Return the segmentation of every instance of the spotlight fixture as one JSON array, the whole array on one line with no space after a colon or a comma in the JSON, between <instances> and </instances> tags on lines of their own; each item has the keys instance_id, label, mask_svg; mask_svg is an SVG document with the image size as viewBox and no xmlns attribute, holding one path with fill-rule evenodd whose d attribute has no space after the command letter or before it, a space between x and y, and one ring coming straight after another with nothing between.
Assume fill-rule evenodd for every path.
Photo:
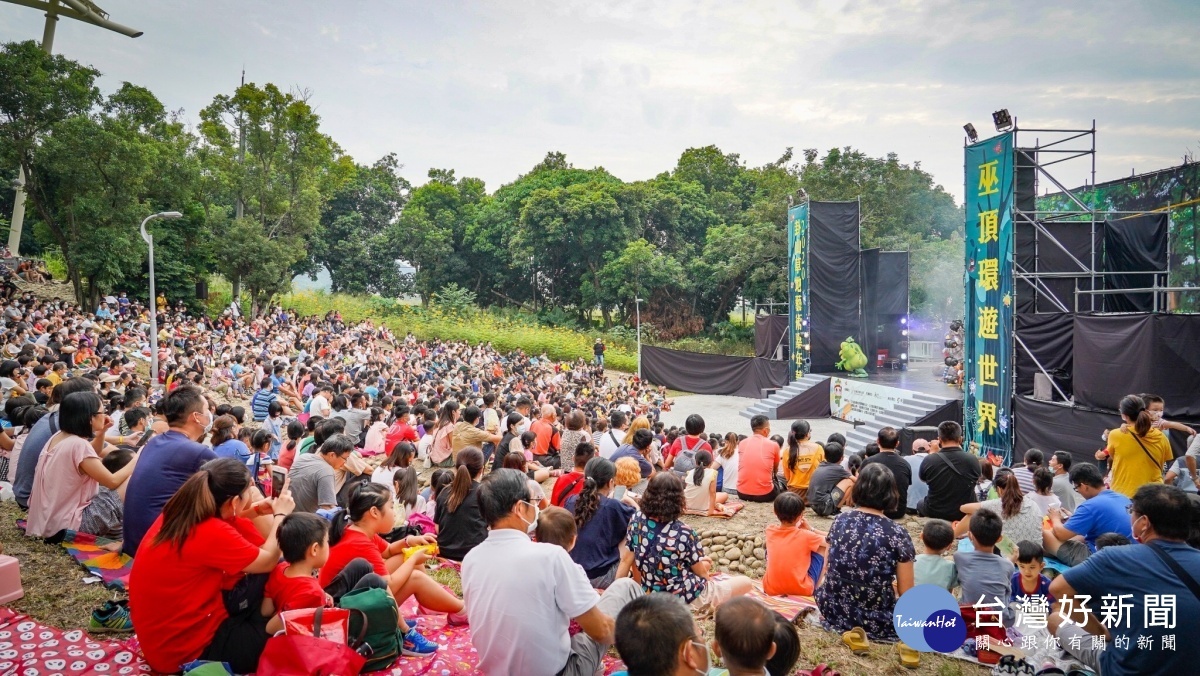
<instances>
[{"instance_id":1,"label":"spotlight fixture","mask_svg":"<svg viewBox=\"0 0 1200 676\"><path fill-rule=\"evenodd\" d=\"M901 336L907 336L908 334L908 330L906 329L901 330Z\"/></svg>"},{"instance_id":2,"label":"spotlight fixture","mask_svg":"<svg viewBox=\"0 0 1200 676\"><path fill-rule=\"evenodd\" d=\"M907 317L903 317L899 320L902 325L906 325L908 320L908 318Z\"/></svg>"},{"instance_id":3,"label":"spotlight fixture","mask_svg":"<svg viewBox=\"0 0 1200 676\"><path fill-rule=\"evenodd\" d=\"M1003 132L1013 129L1013 124L1012 117L1007 109L1002 109L993 113L992 116L997 132Z\"/></svg>"},{"instance_id":4,"label":"spotlight fixture","mask_svg":"<svg viewBox=\"0 0 1200 676\"><path fill-rule=\"evenodd\" d=\"M976 143L978 140L978 134L973 124L972 123L968 123L963 126L963 128L967 135L968 139L970 143Z\"/></svg>"},{"instance_id":5,"label":"spotlight fixture","mask_svg":"<svg viewBox=\"0 0 1200 676\"><path fill-rule=\"evenodd\" d=\"M907 353L901 353L900 358L902 361L906 361L908 358L908 357Z\"/></svg>"}]
</instances>

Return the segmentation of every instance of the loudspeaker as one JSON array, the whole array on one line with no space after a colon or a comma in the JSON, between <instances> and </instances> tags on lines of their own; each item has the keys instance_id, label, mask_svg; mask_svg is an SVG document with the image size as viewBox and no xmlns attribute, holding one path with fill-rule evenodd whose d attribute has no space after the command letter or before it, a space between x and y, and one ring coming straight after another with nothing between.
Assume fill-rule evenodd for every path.
<instances>
[{"instance_id":1,"label":"loudspeaker","mask_svg":"<svg viewBox=\"0 0 1200 676\"><path fill-rule=\"evenodd\" d=\"M1043 401L1054 401L1052 381L1045 373L1034 373L1033 384L1033 399Z\"/></svg>"},{"instance_id":2,"label":"loudspeaker","mask_svg":"<svg viewBox=\"0 0 1200 676\"><path fill-rule=\"evenodd\" d=\"M901 456L907 456L912 455L912 450L913 442L917 439L924 439L932 442L938 438L938 428L935 426L915 426L913 427L905 427L900 430L900 442L898 451Z\"/></svg>"},{"instance_id":3,"label":"loudspeaker","mask_svg":"<svg viewBox=\"0 0 1200 676\"><path fill-rule=\"evenodd\" d=\"M209 297L207 282L205 281L200 281L196 283L196 298L200 300L208 300L208 295Z\"/></svg>"}]
</instances>

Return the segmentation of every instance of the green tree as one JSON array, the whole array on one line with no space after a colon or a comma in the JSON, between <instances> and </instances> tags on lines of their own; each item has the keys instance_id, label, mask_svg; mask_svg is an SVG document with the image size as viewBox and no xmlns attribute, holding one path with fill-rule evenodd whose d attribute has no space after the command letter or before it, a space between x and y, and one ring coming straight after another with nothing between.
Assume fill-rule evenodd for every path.
<instances>
[{"instance_id":1,"label":"green tree","mask_svg":"<svg viewBox=\"0 0 1200 676\"><path fill-rule=\"evenodd\" d=\"M308 240L318 230L323 206L354 168L348 158L340 158L340 148L318 128L320 120L303 96L283 92L273 84L239 86L232 96L219 95L199 114L204 168L218 178L208 195L218 201L216 207L226 215L242 206L244 216L223 222L225 232L220 233L222 252L217 266L230 280L237 298L244 284L251 297L252 312L258 315L274 295L287 291L295 273L306 269L310 260Z\"/></svg>"},{"instance_id":2,"label":"green tree","mask_svg":"<svg viewBox=\"0 0 1200 676\"><path fill-rule=\"evenodd\" d=\"M477 293L479 276L471 267L467 235L487 198L483 181L473 178L456 179L453 170L430 169L428 182L412 191L411 198L399 219L389 231L389 238L415 269L413 280L415 290L427 305L435 292L451 284L471 280L470 288Z\"/></svg>"},{"instance_id":3,"label":"green tree","mask_svg":"<svg viewBox=\"0 0 1200 676\"><path fill-rule=\"evenodd\" d=\"M388 236L388 229L396 221L407 199L411 186L399 173L401 166L394 154L388 154L370 166L356 165L352 176L331 196L321 217L321 226L310 238L313 261L329 271L334 292L363 293L376 293L391 297L401 295L406 289L406 280L401 278L396 262L403 250L394 239Z\"/></svg>"}]
</instances>

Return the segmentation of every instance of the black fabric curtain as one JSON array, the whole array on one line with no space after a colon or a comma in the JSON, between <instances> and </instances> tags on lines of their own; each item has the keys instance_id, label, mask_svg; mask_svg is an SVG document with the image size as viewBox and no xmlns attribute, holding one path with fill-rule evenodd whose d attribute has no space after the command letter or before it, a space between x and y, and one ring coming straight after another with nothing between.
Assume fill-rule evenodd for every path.
<instances>
[{"instance_id":1,"label":"black fabric curtain","mask_svg":"<svg viewBox=\"0 0 1200 676\"><path fill-rule=\"evenodd\" d=\"M789 342L783 338L788 330L788 315L756 315L754 330L755 356L774 359L776 347L782 344L784 348L784 354L786 358Z\"/></svg>"},{"instance_id":2,"label":"black fabric curtain","mask_svg":"<svg viewBox=\"0 0 1200 676\"><path fill-rule=\"evenodd\" d=\"M789 362L755 357L742 357L689 352L658 347L642 346L642 371L644 378L653 384L691 393L729 395L757 398L763 397L763 389L782 387L789 382Z\"/></svg>"},{"instance_id":3,"label":"black fabric curtain","mask_svg":"<svg viewBox=\"0 0 1200 676\"><path fill-rule=\"evenodd\" d=\"M1019 314L1015 316L1016 335L1029 351L1019 343L1015 345L1016 395L1032 395L1035 374L1039 373L1037 362L1045 368L1068 397L1072 394L1074 315L1062 313L1049 314Z\"/></svg>"},{"instance_id":4,"label":"black fabric curtain","mask_svg":"<svg viewBox=\"0 0 1200 676\"><path fill-rule=\"evenodd\" d=\"M1097 267L1101 264L1103 247L1103 228L1098 226L1093 230L1090 223L1042 221L1042 226L1049 235L1027 221L1017 221L1015 235L1015 261L1021 270L1031 273L1073 273L1079 277L1042 278L1034 285L1032 280L1018 281L1016 310L1017 314L1037 312L1042 313L1075 312L1074 298L1076 288L1083 290L1090 289L1091 279L1086 273L1092 264L1093 251ZM1090 309L1086 298L1080 298L1080 310Z\"/></svg>"},{"instance_id":5,"label":"black fabric curtain","mask_svg":"<svg viewBox=\"0 0 1200 676\"><path fill-rule=\"evenodd\" d=\"M1074 463L1096 463L1095 452L1106 445L1101 436L1104 430L1119 426L1121 418L1112 412L1096 410L1055 402L1038 401L1026 396L1017 396L1015 407L1016 422L1013 458L1015 462L1019 461L1027 450L1035 447L1048 455L1058 450L1064 450L1070 453Z\"/></svg>"},{"instance_id":6,"label":"black fabric curtain","mask_svg":"<svg viewBox=\"0 0 1200 676\"><path fill-rule=\"evenodd\" d=\"M1073 370L1076 401L1083 406L1113 410L1125 394L1150 392L1165 398L1165 417L1187 423L1200 422L1200 397L1196 396L1200 375L1200 315L1137 314L1133 315L1076 315L1073 335Z\"/></svg>"},{"instance_id":7,"label":"black fabric curtain","mask_svg":"<svg viewBox=\"0 0 1200 676\"><path fill-rule=\"evenodd\" d=\"M861 296L859 203L855 202L810 202L809 254L809 291L811 339L811 365L814 372L831 372L838 361L840 345L847 337L853 336L860 340Z\"/></svg>"},{"instance_id":8,"label":"black fabric curtain","mask_svg":"<svg viewBox=\"0 0 1200 676\"><path fill-rule=\"evenodd\" d=\"M909 307L909 251L885 251L880 253L879 260L878 286L876 296L876 310L879 315L907 316Z\"/></svg>"},{"instance_id":9,"label":"black fabric curtain","mask_svg":"<svg viewBox=\"0 0 1200 676\"><path fill-rule=\"evenodd\" d=\"M876 248L860 251L861 299L861 321L859 330L856 335L859 343L868 359L866 370L873 372L876 368L876 351L880 346L879 332L882 327L879 320L878 312L880 249Z\"/></svg>"},{"instance_id":10,"label":"black fabric curtain","mask_svg":"<svg viewBox=\"0 0 1200 676\"><path fill-rule=\"evenodd\" d=\"M1168 268L1168 233L1166 213L1151 213L1104 222L1104 271L1111 273L1166 272ZM1111 312L1153 311L1153 294L1147 293L1106 295L1104 309ZM1106 275L1106 289L1113 290L1151 287L1156 276L1145 274ZM1161 286L1165 281L1165 274L1158 279Z\"/></svg>"},{"instance_id":11,"label":"black fabric curtain","mask_svg":"<svg viewBox=\"0 0 1200 676\"><path fill-rule=\"evenodd\" d=\"M790 401L778 407L776 414L777 419L795 419L826 418L831 415L830 404L830 387L831 379L826 378L822 383L809 388Z\"/></svg>"}]
</instances>

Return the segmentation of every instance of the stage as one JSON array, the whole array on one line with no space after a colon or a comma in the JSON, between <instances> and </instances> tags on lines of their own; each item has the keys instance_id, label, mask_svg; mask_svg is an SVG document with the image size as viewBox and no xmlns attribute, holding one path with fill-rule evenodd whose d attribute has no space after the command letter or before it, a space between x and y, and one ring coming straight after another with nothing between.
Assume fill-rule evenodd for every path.
<instances>
[{"instance_id":1,"label":"stage","mask_svg":"<svg viewBox=\"0 0 1200 676\"><path fill-rule=\"evenodd\" d=\"M933 362L919 364L907 370L880 369L874 372L868 372L868 378L853 378L854 381L875 384L922 394L948 402L962 399L962 391L937 379L934 374L934 367L939 375L943 368L939 365L935 367ZM848 379L848 375L843 371L817 374L826 377Z\"/></svg>"}]
</instances>

